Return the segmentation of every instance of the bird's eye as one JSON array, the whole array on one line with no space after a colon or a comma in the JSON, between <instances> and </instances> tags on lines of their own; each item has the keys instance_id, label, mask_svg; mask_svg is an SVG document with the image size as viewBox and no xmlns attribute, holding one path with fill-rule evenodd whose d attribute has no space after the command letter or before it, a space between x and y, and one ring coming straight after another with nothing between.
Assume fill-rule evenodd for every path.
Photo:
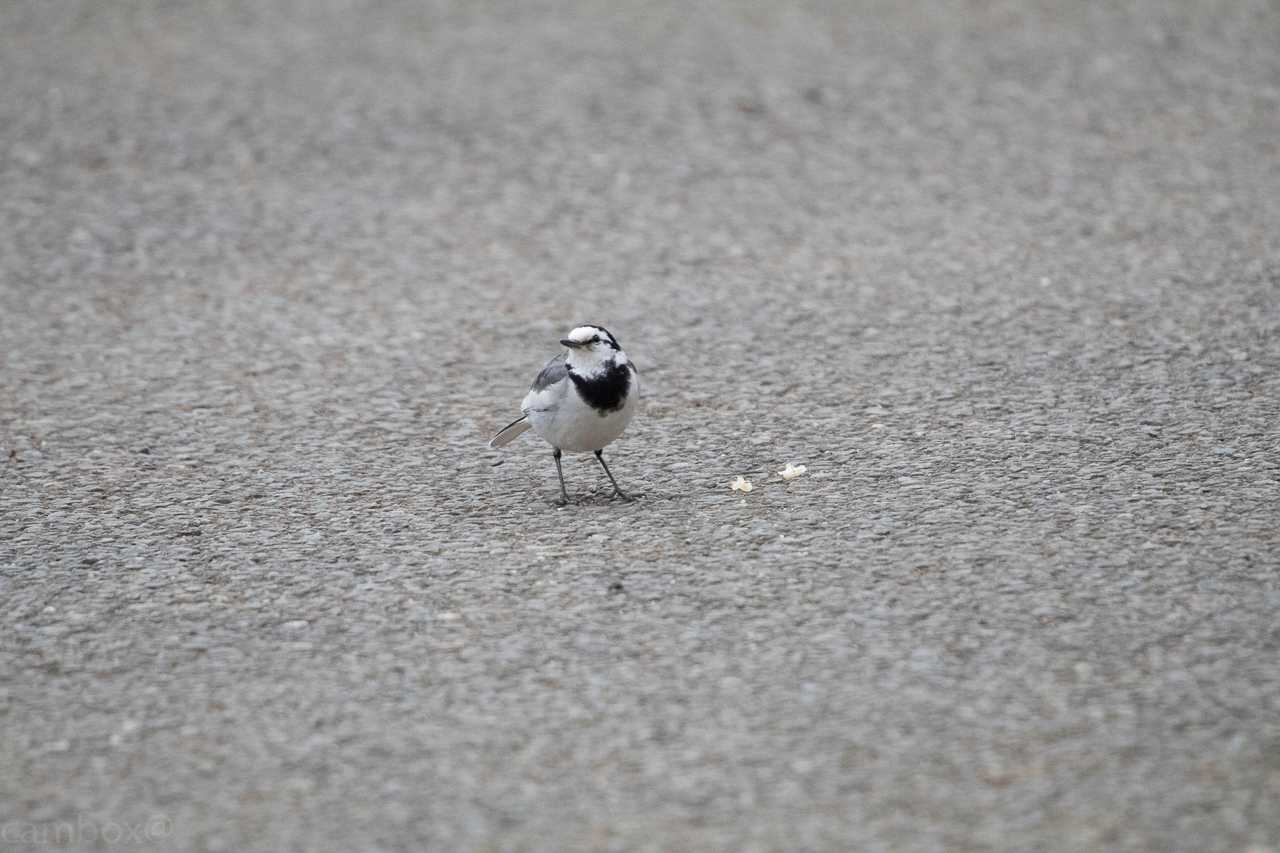
<instances>
[{"instance_id":1,"label":"bird's eye","mask_svg":"<svg viewBox=\"0 0 1280 853\"><path fill-rule=\"evenodd\" d=\"M597 343L601 340L600 339L598 335L593 337L591 342L593 343Z\"/></svg>"}]
</instances>

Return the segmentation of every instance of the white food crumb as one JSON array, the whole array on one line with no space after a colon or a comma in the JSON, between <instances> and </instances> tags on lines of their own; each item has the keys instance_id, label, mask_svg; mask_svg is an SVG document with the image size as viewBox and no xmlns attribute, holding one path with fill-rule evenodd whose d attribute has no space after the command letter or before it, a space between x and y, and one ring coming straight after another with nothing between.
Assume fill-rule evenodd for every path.
<instances>
[{"instance_id":1,"label":"white food crumb","mask_svg":"<svg viewBox=\"0 0 1280 853\"><path fill-rule=\"evenodd\" d=\"M748 492L752 491L753 485L747 480L743 476L739 475L734 481L730 483L730 488L735 491Z\"/></svg>"},{"instance_id":2,"label":"white food crumb","mask_svg":"<svg viewBox=\"0 0 1280 853\"><path fill-rule=\"evenodd\" d=\"M777 473L785 480L791 480L804 474L807 470L806 466L802 465L796 466L789 462L784 469Z\"/></svg>"}]
</instances>

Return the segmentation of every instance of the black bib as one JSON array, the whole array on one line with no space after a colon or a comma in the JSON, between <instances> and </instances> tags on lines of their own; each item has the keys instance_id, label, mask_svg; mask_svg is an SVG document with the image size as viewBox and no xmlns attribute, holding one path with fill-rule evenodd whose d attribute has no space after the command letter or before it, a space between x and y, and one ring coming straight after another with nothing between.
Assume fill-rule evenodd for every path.
<instances>
[{"instance_id":1,"label":"black bib","mask_svg":"<svg viewBox=\"0 0 1280 853\"><path fill-rule=\"evenodd\" d=\"M623 365L611 360L605 370L598 375L590 378L581 376L569 368L568 374L583 399L602 416L619 409L624 405L630 382L631 364Z\"/></svg>"}]
</instances>

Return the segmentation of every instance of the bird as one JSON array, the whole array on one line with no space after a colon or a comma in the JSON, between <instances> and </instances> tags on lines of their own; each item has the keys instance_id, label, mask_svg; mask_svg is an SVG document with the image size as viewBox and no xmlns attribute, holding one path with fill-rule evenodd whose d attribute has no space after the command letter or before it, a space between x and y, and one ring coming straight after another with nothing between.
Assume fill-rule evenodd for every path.
<instances>
[{"instance_id":1,"label":"bird","mask_svg":"<svg viewBox=\"0 0 1280 853\"><path fill-rule=\"evenodd\" d=\"M639 409L640 383L638 371L611 332L599 325L585 324L573 328L559 343L567 349L550 360L536 376L521 405L522 415L494 435L488 444L492 449L505 446L529 429L533 430L552 447L561 493L559 505L569 504L561 463L563 452L592 452L615 489L613 497L628 501L634 499L620 488L603 457L603 449L621 435Z\"/></svg>"}]
</instances>

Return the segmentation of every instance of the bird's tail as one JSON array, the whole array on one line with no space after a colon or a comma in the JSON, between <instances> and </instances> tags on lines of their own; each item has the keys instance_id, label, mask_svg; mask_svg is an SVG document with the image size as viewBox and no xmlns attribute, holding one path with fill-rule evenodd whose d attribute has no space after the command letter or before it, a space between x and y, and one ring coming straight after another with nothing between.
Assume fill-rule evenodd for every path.
<instances>
[{"instance_id":1,"label":"bird's tail","mask_svg":"<svg viewBox=\"0 0 1280 853\"><path fill-rule=\"evenodd\" d=\"M498 432L489 442L489 447L496 448L504 446L512 441L531 427L525 416L522 416Z\"/></svg>"}]
</instances>

